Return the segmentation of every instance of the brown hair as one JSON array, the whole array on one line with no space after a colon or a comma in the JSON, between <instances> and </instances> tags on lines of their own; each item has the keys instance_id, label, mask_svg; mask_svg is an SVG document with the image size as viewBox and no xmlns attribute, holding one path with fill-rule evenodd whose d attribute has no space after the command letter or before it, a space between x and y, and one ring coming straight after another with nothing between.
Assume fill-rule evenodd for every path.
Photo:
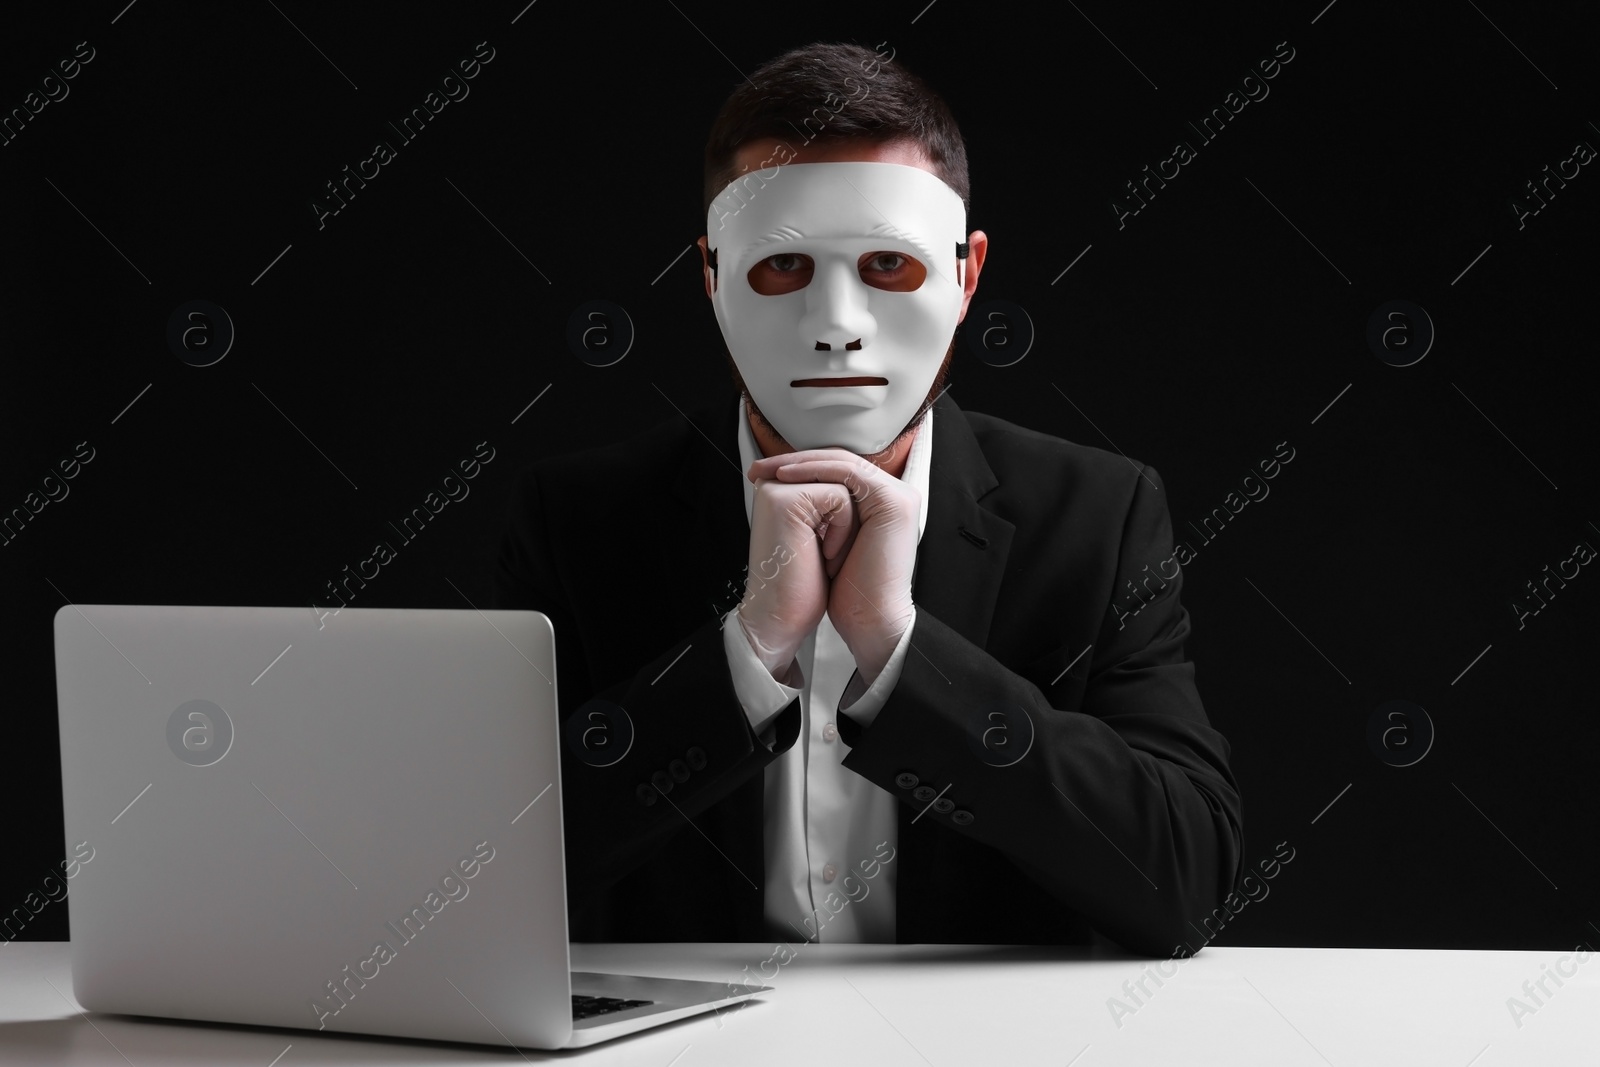
<instances>
[{"instance_id":1,"label":"brown hair","mask_svg":"<svg viewBox=\"0 0 1600 1067\"><path fill-rule=\"evenodd\" d=\"M934 172L961 197L964 207L970 207L968 163L964 141L953 116L943 99L918 77L888 56L855 44L818 42L796 48L767 62L728 97L712 125L705 148L702 212L708 212L714 198L739 175L733 159L737 148L748 141L774 137L798 148L816 139L828 144L861 138L879 144L905 139L918 144L933 166Z\"/></svg>"}]
</instances>

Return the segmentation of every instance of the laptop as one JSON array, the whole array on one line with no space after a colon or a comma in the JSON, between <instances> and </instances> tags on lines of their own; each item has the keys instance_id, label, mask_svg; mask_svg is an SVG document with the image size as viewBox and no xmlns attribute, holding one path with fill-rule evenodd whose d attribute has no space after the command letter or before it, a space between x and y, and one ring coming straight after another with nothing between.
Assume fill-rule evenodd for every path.
<instances>
[{"instance_id":1,"label":"laptop","mask_svg":"<svg viewBox=\"0 0 1600 1067\"><path fill-rule=\"evenodd\" d=\"M75 997L95 1011L548 1049L578 1048L743 1001L771 987L570 971L553 627L536 611L79 605L60 608L54 622Z\"/></svg>"}]
</instances>

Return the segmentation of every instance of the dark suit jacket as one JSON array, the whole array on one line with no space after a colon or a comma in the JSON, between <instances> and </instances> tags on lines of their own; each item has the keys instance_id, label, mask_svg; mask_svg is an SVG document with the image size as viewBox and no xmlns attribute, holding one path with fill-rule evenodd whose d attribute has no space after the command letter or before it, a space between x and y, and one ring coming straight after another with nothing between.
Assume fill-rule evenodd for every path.
<instances>
[{"instance_id":1,"label":"dark suit jacket","mask_svg":"<svg viewBox=\"0 0 1600 1067\"><path fill-rule=\"evenodd\" d=\"M1156 471L1122 457L960 409L947 393L936 403L927 513L912 589L918 616L900 679L870 728L836 716L848 753L842 764L899 798L896 928L899 943L1083 943L1088 924L1131 949L1166 956L1194 934L1241 874L1241 806L1225 738L1209 725L1182 649L1190 621L1179 601L1181 574L1163 581L1156 568L1173 553L1171 521ZM768 929L763 916L763 769L798 738L799 699L781 711L771 749L756 738L735 695L719 629L720 615L739 601L749 550L733 391L716 401L615 444L537 463L518 479L496 575L496 608L535 608L551 618L556 639L570 935L576 941L766 941L797 938L793 929ZM580 711L595 696L623 706L634 733L625 757L606 767L577 757L579 737L593 719ZM923 786L944 792L935 807Z\"/></svg>"}]
</instances>

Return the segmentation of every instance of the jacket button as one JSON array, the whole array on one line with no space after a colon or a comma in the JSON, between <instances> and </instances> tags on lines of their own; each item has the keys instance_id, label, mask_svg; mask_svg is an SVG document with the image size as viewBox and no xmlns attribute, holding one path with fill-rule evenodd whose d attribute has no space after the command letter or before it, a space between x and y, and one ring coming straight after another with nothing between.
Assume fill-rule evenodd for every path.
<instances>
[{"instance_id":1,"label":"jacket button","mask_svg":"<svg viewBox=\"0 0 1600 1067\"><path fill-rule=\"evenodd\" d=\"M705 751L698 746L694 746L687 750L685 757L688 765L694 772L704 769L707 764L707 757Z\"/></svg>"},{"instance_id":2,"label":"jacket button","mask_svg":"<svg viewBox=\"0 0 1600 1067\"><path fill-rule=\"evenodd\" d=\"M912 794L915 800L925 803L934 799L939 793L930 786L922 785L913 790Z\"/></svg>"},{"instance_id":3,"label":"jacket button","mask_svg":"<svg viewBox=\"0 0 1600 1067\"><path fill-rule=\"evenodd\" d=\"M655 790L648 784L641 783L636 788L636 797L641 805L647 807L652 805L656 802L657 794Z\"/></svg>"},{"instance_id":4,"label":"jacket button","mask_svg":"<svg viewBox=\"0 0 1600 1067\"><path fill-rule=\"evenodd\" d=\"M673 787L673 782L666 772L658 770L652 774L650 780L655 789L664 795L670 793Z\"/></svg>"},{"instance_id":5,"label":"jacket button","mask_svg":"<svg viewBox=\"0 0 1600 1067\"><path fill-rule=\"evenodd\" d=\"M687 764L681 759L673 759L668 766L668 772L674 781L680 783L687 781L690 776L690 770Z\"/></svg>"},{"instance_id":6,"label":"jacket button","mask_svg":"<svg viewBox=\"0 0 1600 1067\"><path fill-rule=\"evenodd\" d=\"M958 809L951 814L951 820L954 824L963 826L971 824L975 817L969 812L963 809Z\"/></svg>"},{"instance_id":7,"label":"jacket button","mask_svg":"<svg viewBox=\"0 0 1600 1067\"><path fill-rule=\"evenodd\" d=\"M954 802L945 797L940 797L933 802L933 809L938 813L943 814L951 812L955 807Z\"/></svg>"},{"instance_id":8,"label":"jacket button","mask_svg":"<svg viewBox=\"0 0 1600 1067\"><path fill-rule=\"evenodd\" d=\"M919 778L914 774L907 772L901 772L896 777L895 782L898 787L904 789L909 789L914 787L919 783Z\"/></svg>"}]
</instances>

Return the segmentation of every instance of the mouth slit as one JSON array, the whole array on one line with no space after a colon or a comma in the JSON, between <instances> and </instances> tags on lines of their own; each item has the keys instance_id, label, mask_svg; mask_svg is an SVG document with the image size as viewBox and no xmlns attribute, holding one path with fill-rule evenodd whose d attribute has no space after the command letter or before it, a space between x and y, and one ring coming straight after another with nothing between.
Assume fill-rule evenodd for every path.
<instances>
[{"instance_id":1,"label":"mouth slit","mask_svg":"<svg viewBox=\"0 0 1600 1067\"><path fill-rule=\"evenodd\" d=\"M880 376L845 376L841 377L796 379L791 382L791 387L829 387L852 386L887 386L888 380Z\"/></svg>"}]
</instances>

